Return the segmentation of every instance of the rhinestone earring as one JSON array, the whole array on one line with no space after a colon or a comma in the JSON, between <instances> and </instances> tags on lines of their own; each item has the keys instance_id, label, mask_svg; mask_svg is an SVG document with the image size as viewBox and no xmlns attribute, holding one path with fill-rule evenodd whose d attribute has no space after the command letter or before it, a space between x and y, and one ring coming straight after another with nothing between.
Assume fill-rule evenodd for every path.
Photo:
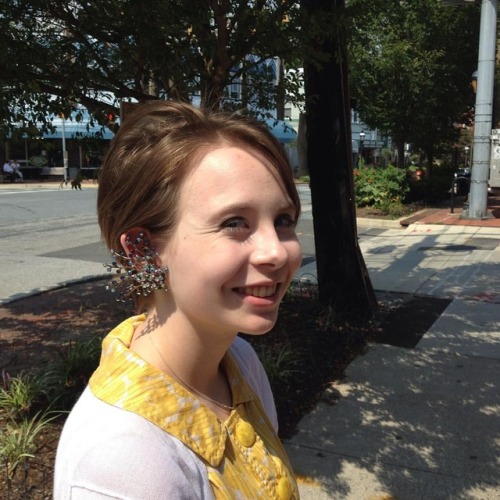
<instances>
[{"instance_id":1,"label":"rhinestone earring","mask_svg":"<svg viewBox=\"0 0 500 500\"><path fill-rule=\"evenodd\" d=\"M112 281L106 288L113 293L117 294L116 301L125 302L139 296L145 297L150 295L153 291L162 289L168 291L166 284L166 275L168 271L168 267L157 267L156 260L158 254L155 249L150 243L149 239L145 238L144 233L140 232L133 242L129 233L127 235L125 245L129 254L122 250L118 252L111 250L113 260L111 264L104 264L108 272L114 271L120 275L120 279Z\"/></svg>"}]
</instances>

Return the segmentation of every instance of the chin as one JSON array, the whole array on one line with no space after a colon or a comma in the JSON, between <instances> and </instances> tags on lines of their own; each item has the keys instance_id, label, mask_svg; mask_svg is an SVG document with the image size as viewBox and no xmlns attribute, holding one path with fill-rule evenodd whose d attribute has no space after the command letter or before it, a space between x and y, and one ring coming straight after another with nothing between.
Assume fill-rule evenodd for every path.
<instances>
[{"instance_id":1,"label":"chin","mask_svg":"<svg viewBox=\"0 0 500 500\"><path fill-rule=\"evenodd\" d=\"M247 325L240 330L240 332L245 334L250 335L258 336L266 334L275 326L277 317L272 319L259 321L257 324L257 322L253 325Z\"/></svg>"}]
</instances>

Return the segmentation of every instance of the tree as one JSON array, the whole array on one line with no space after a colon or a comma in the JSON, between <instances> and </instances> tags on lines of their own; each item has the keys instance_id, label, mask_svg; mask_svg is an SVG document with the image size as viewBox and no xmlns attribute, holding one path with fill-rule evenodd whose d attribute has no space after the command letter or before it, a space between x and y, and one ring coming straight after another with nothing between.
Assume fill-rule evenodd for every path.
<instances>
[{"instance_id":1,"label":"tree","mask_svg":"<svg viewBox=\"0 0 500 500\"><path fill-rule=\"evenodd\" d=\"M336 311L350 318L366 318L372 315L376 306L376 298L358 245L354 201L350 108L346 43L343 27L344 0L303 0L302 4L307 16L318 21L318 26L325 21L331 28L327 31L321 29L310 34L319 52L330 55L321 65L307 59L304 67L305 79L307 135L307 152L310 177L320 300L335 307Z\"/></svg>"},{"instance_id":2,"label":"tree","mask_svg":"<svg viewBox=\"0 0 500 500\"><path fill-rule=\"evenodd\" d=\"M473 5L450 8L444 7L439 0L381 0L374 2L367 0L350 0L348 4L351 22L349 49L351 60L351 88L362 120L371 127L380 129L392 136L397 146L399 167L404 163L404 143L411 143L425 152L429 166L432 166L437 148L443 143L454 140L457 130L452 124L461 122L465 113L473 104L473 94L470 84L471 76L477 65L477 49L479 25L479 9Z\"/></svg>"},{"instance_id":3,"label":"tree","mask_svg":"<svg viewBox=\"0 0 500 500\"><path fill-rule=\"evenodd\" d=\"M66 113L75 103L84 105L101 123L106 123L106 115L118 101L132 99L142 102L150 99L169 98L189 100L195 95L205 108L232 107L261 111L277 108L285 94L288 102L301 98L301 71L283 72L277 86L271 66L276 56L293 68L298 67L305 59L310 68L320 69L326 63L325 78L332 74L336 83L346 84L345 78L339 79L337 55L338 42L332 27L333 13L328 7L326 16L320 11L299 8L299 1L275 0L154 0L147 2L135 0L76 0L69 2L58 0L0 0L1 43L6 49L0 56L0 84L5 91L0 100L0 120L10 129L21 123L20 131L29 130L50 111ZM355 306L370 312L373 292L357 245L350 159L350 137L345 95L339 87L321 87L322 99L331 94L333 105L328 108L333 114L324 121L330 133L337 117L343 121L343 128L325 136L326 141L341 140L343 147L327 151L329 160L343 162L333 171L327 169L323 178L321 148L314 152L323 139L316 132L326 116L312 111L308 119L311 141L311 173L320 291L322 299L343 308ZM235 82L241 85L241 92L235 100L226 90ZM309 92L315 93L314 86L309 86Z\"/></svg>"},{"instance_id":4,"label":"tree","mask_svg":"<svg viewBox=\"0 0 500 500\"><path fill-rule=\"evenodd\" d=\"M106 123L106 113L121 100L143 101L160 98L173 98L187 101L196 95L202 107L247 107L254 110L276 109L276 99L284 93L295 95L300 82L291 72L275 86L274 57L292 62L298 59L302 49L299 11L293 1L239 0L152 0L148 2L129 0L77 0L70 2L59 0L0 0L0 43L4 49L0 55L0 81L3 91L0 101L0 119L6 128L21 124L26 132L37 122L43 122L47 112L67 112L76 104L82 104L102 123ZM245 83L241 98L233 100L226 90L234 82Z\"/></svg>"}]
</instances>

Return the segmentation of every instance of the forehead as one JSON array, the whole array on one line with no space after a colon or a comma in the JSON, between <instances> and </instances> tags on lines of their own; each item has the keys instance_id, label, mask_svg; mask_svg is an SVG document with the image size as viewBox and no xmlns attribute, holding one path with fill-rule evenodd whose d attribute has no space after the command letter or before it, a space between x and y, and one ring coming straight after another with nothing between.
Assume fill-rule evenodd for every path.
<instances>
[{"instance_id":1,"label":"forehead","mask_svg":"<svg viewBox=\"0 0 500 500\"><path fill-rule=\"evenodd\" d=\"M229 207L238 208L262 206L287 207L293 204L276 169L264 158L254 151L232 146L227 146L214 149L199 157L192 167L184 180L180 190L178 212L181 220L189 213L203 215L203 212L225 212Z\"/></svg>"},{"instance_id":2,"label":"forehead","mask_svg":"<svg viewBox=\"0 0 500 500\"><path fill-rule=\"evenodd\" d=\"M266 184L276 184L283 190L283 183L278 172L263 155L254 150L241 147L228 145L215 148L200 154L184 180L186 191L213 189L220 191L237 186L243 187L256 180Z\"/></svg>"}]
</instances>

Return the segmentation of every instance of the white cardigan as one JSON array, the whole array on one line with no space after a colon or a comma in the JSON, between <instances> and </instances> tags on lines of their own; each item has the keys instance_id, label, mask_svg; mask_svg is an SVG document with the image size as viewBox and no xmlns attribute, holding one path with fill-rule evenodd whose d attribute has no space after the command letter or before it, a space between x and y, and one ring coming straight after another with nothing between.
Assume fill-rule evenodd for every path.
<instances>
[{"instance_id":1,"label":"white cardigan","mask_svg":"<svg viewBox=\"0 0 500 500\"><path fill-rule=\"evenodd\" d=\"M214 499L204 462L183 443L144 418L128 411L112 406L97 399L87 387L71 412L64 426L58 446L55 468L54 489L54 500L120 499L141 500ZM231 346L230 351L242 374L259 398L276 432L278 427L276 411L272 394L266 374L254 350L246 341L238 337Z\"/></svg>"}]
</instances>

